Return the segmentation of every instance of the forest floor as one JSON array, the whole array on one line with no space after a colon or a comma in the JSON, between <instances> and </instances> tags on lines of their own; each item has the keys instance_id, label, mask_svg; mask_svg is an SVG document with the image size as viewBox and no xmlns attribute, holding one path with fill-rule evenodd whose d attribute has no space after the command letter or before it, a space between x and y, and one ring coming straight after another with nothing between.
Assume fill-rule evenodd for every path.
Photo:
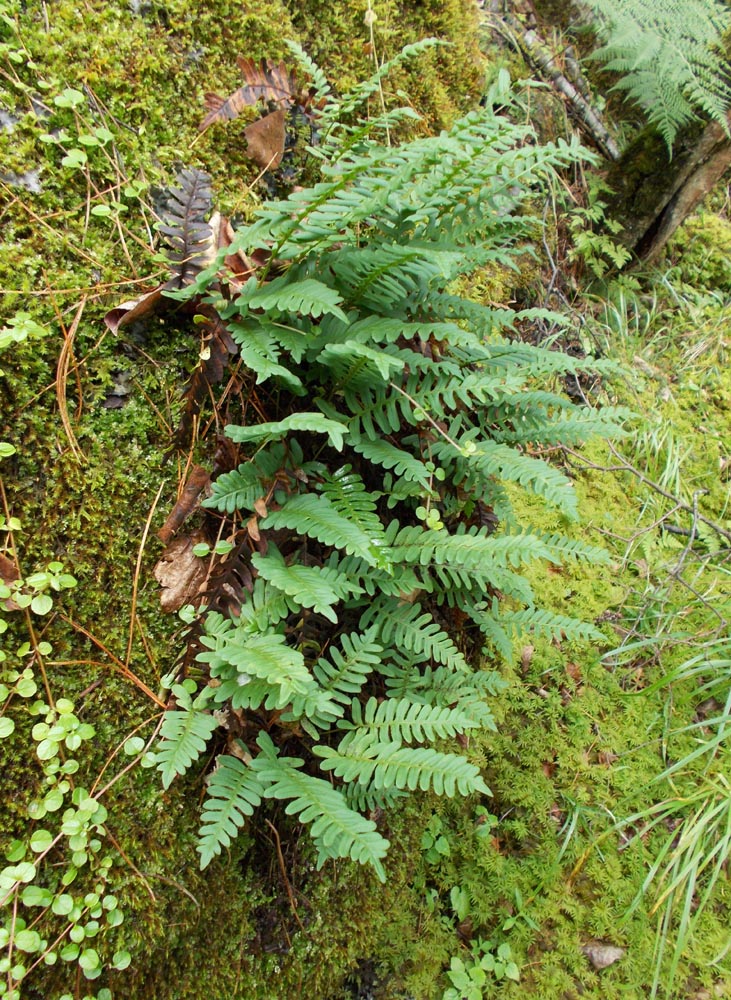
<instances>
[{"instance_id":1,"label":"forest floor","mask_svg":"<svg viewBox=\"0 0 731 1000\"><path fill-rule=\"evenodd\" d=\"M154 210L181 163L210 171L221 210L245 218L265 195L235 133L197 133L204 91L237 86L236 39L248 39L247 55L281 57L283 36L310 40L327 69L349 83L367 70L368 49L343 64L341 47L356 32L370 45L360 9L315 23L321 4L257 4L240 11L222 2L193 26L184 0L167 4L20 4L0 0L0 158L0 335L10 333L0 361L0 437L18 450L2 460L0 573L13 561L54 600L32 627L38 669L7 675L2 689L16 730L0 730L0 764L6 789L0 833L9 865L24 864L17 843L35 836L30 855L48 863L34 905L56 878L73 887L53 909L61 961L39 961L23 984L21 998L82 998L93 993L95 942L101 913L126 912L124 923L107 918L103 935L112 968L96 998L241 1000L305 995L317 998L636 998L652 994L704 999L731 994L727 860L731 847L731 777L726 736L730 716L731 352L731 224L724 192L677 236L658 269L608 286L567 261L558 344L616 361L616 374L565 390L634 411L625 438L552 451L549 458L573 479L579 502L579 525L515 491L515 509L541 531L560 530L605 547L612 563L534 569L531 582L545 608L599 625L604 643L519 640L511 662L494 661L508 685L494 706L497 730L482 743L490 806L425 797L394 815L388 886L345 864L314 874L305 847L262 823L223 860L198 873L194 837L203 778L163 793L156 772L129 766L156 728L164 701L159 682L178 660L180 622L161 609L153 570L163 548L156 536L193 462L211 460L211 447L175 454L169 445L179 412L180 389L200 350L195 331L155 322L110 334L103 314L160 280ZM417 4L384 3L377 39L386 47L438 31L477 51L478 29L460 20L458 2L426 15ZM105 809L62 859L42 835L59 807L53 796L77 757L83 787L104 796ZM430 58L427 70L399 82L430 94L414 103L434 129L475 100L475 71L455 83L456 64ZM31 709L40 692L66 710L75 738L60 752ZM33 930L5 900L5 917L27 950L0 931L3 976L34 950ZM519 295L542 307L547 263L516 291L507 276L486 276L482 297ZM8 613L8 670L23 662L27 628Z\"/></svg>"}]
</instances>

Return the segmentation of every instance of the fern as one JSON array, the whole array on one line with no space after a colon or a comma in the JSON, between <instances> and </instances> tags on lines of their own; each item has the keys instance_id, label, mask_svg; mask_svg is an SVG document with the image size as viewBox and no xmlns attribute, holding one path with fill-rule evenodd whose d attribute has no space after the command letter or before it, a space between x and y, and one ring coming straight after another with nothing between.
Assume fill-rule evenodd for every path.
<instances>
[{"instance_id":1,"label":"fern","mask_svg":"<svg viewBox=\"0 0 731 1000\"><path fill-rule=\"evenodd\" d=\"M223 848L229 846L244 823L247 816L251 816L260 803L264 792L264 786L255 772L238 758L227 755L217 757L216 767L208 781L208 793L203 808L197 848L201 856L200 866L203 870Z\"/></svg>"},{"instance_id":2,"label":"fern","mask_svg":"<svg viewBox=\"0 0 731 1000\"><path fill-rule=\"evenodd\" d=\"M405 699L390 698L382 703L372 696L363 707L357 699L352 702L351 720L343 720L337 724L339 728L349 732L339 745L341 751L351 742L356 742L365 734L377 736L379 742L417 742L421 743L462 733L477 725L468 714L446 707L418 704Z\"/></svg>"},{"instance_id":3,"label":"fern","mask_svg":"<svg viewBox=\"0 0 731 1000\"><path fill-rule=\"evenodd\" d=\"M162 774L163 788L167 789L176 776L184 774L203 752L209 739L218 726L218 722L215 717L202 711L207 697L207 691L192 702L188 690L181 685L174 685L172 690L180 706L179 710L171 710L164 713L160 734L161 740L156 753L157 768Z\"/></svg>"},{"instance_id":4,"label":"fern","mask_svg":"<svg viewBox=\"0 0 731 1000\"><path fill-rule=\"evenodd\" d=\"M375 823L364 818L349 808L342 794L331 786L326 780L309 776L299 770L303 762L298 758L279 758L273 743L266 733L261 733L257 741L263 752L252 763L252 768L267 785L264 793L266 797L290 801L286 808L288 814L297 814L302 822L312 824L310 832L318 852L318 870L328 858L348 857L362 864L368 863L373 867L381 881L387 881L381 861L388 849L388 841L377 833Z\"/></svg>"},{"instance_id":5,"label":"fern","mask_svg":"<svg viewBox=\"0 0 731 1000\"><path fill-rule=\"evenodd\" d=\"M728 131L726 115L731 99L727 66L720 54L723 36L731 25L731 17L727 5L716 0L655 0L649 5L643 0L588 0L588 5L598 16L598 24L605 43L592 54L609 70L622 75L615 87L646 110L650 123L657 128L670 150L678 130L694 118L699 111L719 123Z\"/></svg>"},{"instance_id":6,"label":"fern","mask_svg":"<svg viewBox=\"0 0 731 1000\"><path fill-rule=\"evenodd\" d=\"M348 553L357 555L372 565L377 565L379 560L377 540L371 539L366 531L338 511L326 496L319 496L312 494L303 494L290 499L280 511L271 513L263 520L263 527L273 529L286 528L304 535L311 536L324 544L344 549Z\"/></svg>"},{"instance_id":7,"label":"fern","mask_svg":"<svg viewBox=\"0 0 731 1000\"><path fill-rule=\"evenodd\" d=\"M427 612L423 612L420 603L400 604L392 598L383 598L370 606L361 619L361 627L367 628L372 622L377 624L380 638L386 646L393 644L401 649L417 655L423 660L433 659L455 670L469 671L467 663L450 638L433 620L432 616Z\"/></svg>"},{"instance_id":8,"label":"fern","mask_svg":"<svg viewBox=\"0 0 731 1000\"><path fill-rule=\"evenodd\" d=\"M463 795L478 793L489 795L490 791L481 777L477 767L458 755L441 753L430 748L405 748L398 742L371 742L366 739L349 741L341 751L324 746L315 746L312 751L322 759L322 768L349 782L356 781L363 785L373 782L374 788L432 791L452 798L458 790Z\"/></svg>"},{"instance_id":9,"label":"fern","mask_svg":"<svg viewBox=\"0 0 731 1000\"><path fill-rule=\"evenodd\" d=\"M294 598L301 607L312 608L335 624L338 619L333 607L337 603L353 594L363 593L363 589L335 570L327 567L287 566L282 557L275 549L270 549L266 557L255 553L252 562L260 576L288 595Z\"/></svg>"},{"instance_id":10,"label":"fern","mask_svg":"<svg viewBox=\"0 0 731 1000\"><path fill-rule=\"evenodd\" d=\"M593 431L610 432L623 414L573 405L559 390L563 375L602 370L603 364L508 339L515 322L556 321L546 310L532 314L470 302L453 293L456 280L482 267L517 267L527 238L538 229L525 208L552 171L577 162L577 145L536 143L526 127L510 122L510 95L501 73L483 109L468 114L439 136L380 147L371 133L403 117L388 109L372 124L341 120L378 89L381 70L365 85L339 100L300 50L322 101L321 180L283 200L266 203L217 260L239 251L262 263L243 287L232 288L213 268L198 272L179 299L205 295L235 337L248 378L245 418L224 428L237 467L218 476L204 505L238 549L237 618L208 611L197 636L196 665L206 683L198 709L184 703L166 722L161 761L166 783L190 766L217 724L205 705L229 711L246 763L224 754L210 780L199 839L201 862L207 863L228 845L263 799L283 800L288 813L307 825L319 860L346 858L371 865L382 879L387 842L362 812L390 807L407 793L423 789L441 795L489 794L476 762L455 751L455 740L470 732L478 744L495 725L491 704L504 688L495 672L478 669L482 644L492 642L508 658L518 631L592 639L593 628L542 611L522 570L526 563L604 558L594 546L520 526L510 504L512 483L575 518L576 503L571 482L561 471L528 452L529 443L574 441ZM433 43L403 53L409 59Z\"/></svg>"}]
</instances>

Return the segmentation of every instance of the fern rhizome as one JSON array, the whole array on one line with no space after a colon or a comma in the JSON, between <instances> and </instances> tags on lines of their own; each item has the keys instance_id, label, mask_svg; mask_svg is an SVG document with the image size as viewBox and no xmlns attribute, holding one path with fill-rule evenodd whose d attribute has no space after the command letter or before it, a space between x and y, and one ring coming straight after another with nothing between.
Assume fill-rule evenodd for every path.
<instances>
[{"instance_id":1,"label":"fern rhizome","mask_svg":"<svg viewBox=\"0 0 731 1000\"><path fill-rule=\"evenodd\" d=\"M488 700L502 689L499 674L484 667L484 648L509 656L515 635L533 629L547 635L592 636L593 627L538 609L520 566L533 560L604 559L600 549L516 524L505 484L518 484L574 519L577 509L571 483L560 471L529 453L539 445L572 444L617 427L618 412L575 406L550 384L600 365L508 338L519 313L472 302L458 295L458 279L486 266L514 267L536 225L525 208L548 176L581 156L576 144L536 144L528 127L511 123L509 86L501 75L483 108L462 118L446 133L393 147L375 142L374 130L399 120L395 111L368 125L340 125L322 79L323 120L332 123L314 154L322 157L322 181L262 207L257 216L177 298L196 297L214 310L238 345L245 380L241 413L224 431L237 454L236 467L217 476L203 505L233 547L223 564L235 565L238 598L212 602L200 614L195 671L171 688L177 706L165 715L157 758L166 788L198 759L217 731L221 733L216 764L208 778L198 847L203 868L228 845L264 799L285 800L287 811L308 827L321 866L328 858L348 858L371 865L382 880L388 843L372 817L411 791L488 796L489 790L468 750L469 733L494 728ZM234 253L263 261L244 282L227 282L223 261Z\"/></svg>"}]
</instances>

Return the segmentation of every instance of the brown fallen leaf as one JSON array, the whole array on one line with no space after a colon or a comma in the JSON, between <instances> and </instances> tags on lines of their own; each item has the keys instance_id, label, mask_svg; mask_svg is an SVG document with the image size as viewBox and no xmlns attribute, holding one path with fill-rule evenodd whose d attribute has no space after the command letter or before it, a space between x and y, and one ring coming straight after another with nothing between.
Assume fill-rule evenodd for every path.
<instances>
[{"instance_id":1,"label":"brown fallen leaf","mask_svg":"<svg viewBox=\"0 0 731 1000\"><path fill-rule=\"evenodd\" d=\"M132 322L153 314L159 310L170 307L172 300L164 299L162 295L164 285L160 285L156 288L144 293L136 299L126 301L109 311L104 318L104 322L111 331L116 334L120 328Z\"/></svg>"},{"instance_id":2,"label":"brown fallen leaf","mask_svg":"<svg viewBox=\"0 0 731 1000\"><path fill-rule=\"evenodd\" d=\"M0 553L0 579L4 584L8 585L21 577L15 562L4 555Z\"/></svg>"},{"instance_id":3,"label":"brown fallen leaf","mask_svg":"<svg viewBox=\"0 0 731 1000\"><path fill-rule=\"evenodd\" d=\"M199 466L194 466L182 490L179 498L166 520L163 526L158 532L158 536L163 543L167 544L178 529L197 506L199 497L210 481L209 473L203 468Z\"/></svg>"},{"instance_id":4,"label":"brown fallen leaf","mask_svg":"<svg viewBox=\"0 0 731 1000\"><path fill-rule=\"evenodd\" d=\"M566 673L577 685L582 681L582 674L580 665L570 661L565 664Z\"/></svg>"},{"instance_id":5,"label":"brown fallen leaf","mask_svg":"<svg viewBox=\"0 0 731 1000\"><path fill-rule=\"evenodd\" d=\"M194 545L208 541L203 531L197 531L174 540L165 549L153 572L162 589L160 597L161 606L164 611L175 612L188 603L195 603L207 578L208 572L208 564L206 560L195 556L192 551Z\"/></svg>"},{"instance_id":6,"label":"brown fallen leaf","mask_svg":"<svg viewBox=\"0 0 731 1000\"><path fill-rule=\"evenodd\" d=\"M0 579L5 585L9 585L20 578L20 574L15 562L4 555L0 553ZM19 606L12 598L8 598L0 603L0 607L7 612L20 610Z\"/></svg>"},{"instance_id":7,"label":"brown fallen leaf","mask_svg":"<svg viewBox=\"0 0 731 1000\"><path fill-rule=\"evenodd\" d=\"M609 766L619 759L619 755L609 750L603 750L598 753L597 757L598 763L605 766Z\"/></svg>"},{"instance_id":8,"label":"brown fallen leaf","mask_svg":"<svg viewBox=\"0 0 731 1000\"><path fill-rule=\"evenodd\" d=\"M280 164L284 152L286 115L285 111L279 109L257 120L244 129L244 134L247 141L247 154L262 170L273 169Z\"/></svg>"},{"instance_id":9,"label":"brown fallen leaf","mask_svg":"<svg viewBox=\"0 0 731 1000\"><path fill-rule=\"evenodd\" d=\"M581 948L582 953L587 957L596 970L601 970L610 966L618 961L624 956L626 949L602 942L591 942Z\"/></svg>"},{"instance_id":10,"label":"brown fallen leaf","mask_svg":"<svg viewBox=\"0 0 731 1000\"><path fill-rule=\"evenodd\" d=\"M529 667L535 651L534 645L526 645L521 651L521 666L524 671Z\"/></svg>"},{"instance_id":11,"label":"brown fallen leaf","mask_svg":"<svg viewBox=\"0 0 731 1000\"><path fill-rule=\"evenodd\" d=\"M206 93L204 103L208 113L199 125L199 131L205 131L211 124L234 120L247 107L255 105L260 101L277 103L280 107L290 107L297 97L296 73L288 69L284 63L275 64L268 60L259 62L239 56L237 62L244 79L244 84L225 99L214 93Z\"/></svg>"}]
</instances>

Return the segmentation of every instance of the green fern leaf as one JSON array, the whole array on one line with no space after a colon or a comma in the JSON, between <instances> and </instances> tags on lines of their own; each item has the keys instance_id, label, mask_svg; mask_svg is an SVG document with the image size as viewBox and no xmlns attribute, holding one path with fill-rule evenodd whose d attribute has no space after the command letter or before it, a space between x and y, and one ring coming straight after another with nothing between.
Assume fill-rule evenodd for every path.
<instances>
[{"instance_id":1,"label":"green fern leaf","mask_svg":"<svg viewBox=\"0 0 731 1000\"><path fill-rule=\"evenodd\" d=\"M326 496L320 496L310 493L298 495L289 499L281 510L269 513L262 523L262 527L269 529L287 528L304 535L314 537L324 544L338 547L353 555L357 555L372 566L378 565L382 557L379 552L380 538L370 536L357 524L339 512Z\"/></svg>"},{"instance_id":2,"label":"green fern leaf","mask_svg":"<svg viewBox=\"0 0 731 1000\"><path fill-rule=\"evenodd\" d=\"M379 628L379 636L385 646L394 645L398 648L414 654L425 660L433 659L458 671L469 671L469 667L463 657L447 634L436 624L430 614L422 612L421 606L418 602L401 604L393 598L383 598L374 602L364 614L360 623L362 628L367 628L373 623Z\"/></svg>"},{"instance_id":3,"label":"green fern leaf","mask_svg":"<svg viewBox=\"0 0 731 1000\"><path fill-rule=\"evenodd\" d=\"M347 324L347 316L338 305L343 301L341 294L314 278L306 278L294 281L288 273L251 290L246 287L238 305L248 304L249 309L262 309L269 317L289 313L319 317L325 314L332 314Z\"/></svg>"},{"instance_id":4,"label":"green fern leaf","mask_svg":"<svg viewBox=\"0 0 731 1000\"><path fill-rule=\"evenodd\" d=\"M339 745L340 752L344 752L345 748L350 742L357 741L367 734L378 742L415 742L422 743L463 733L476 726L473 719L456 708L421 704L405 699L390 698L384 701L371 697L364 707L357 699L353 699L351 713L352 721L341 720L337 727L348 732Z\"/></svg>"},{"instance_id":5,"label":"green fern leaf","mask_svg":"<svg viewBox=\"0 0 731 1000\"><path fill-rule=\"evenodd\" d=\"M160 733L161 741L156 751L157 769L161 771L163 788L167 789L175 777L184 774L194 761L198 759L205 749L208 741L219 724L213 716L191 706L184 710L165 711Z\"/></svg>"},{"instance_id":6,"label":"green fern leaf","mask_svg":"<svg viewBox=\"0 0 731 1000\"><path fill-rule=\"evenodd\" d=\"M462 796L478 792L489 796L490 792L479 773L479 769L461 756L441 753L430 748L421 747L417 748L404 747L398 742L373 742L363 739L348 744L344 752L325 746L315 746L312 751L322 759L321 767L348 782L356 781L365 785L372 783L374 788L432 791L452 798L458 790Z\"/></svg>"},{"instance_id":7,"label":"green fern leaf","mask_svg":"<svg viewBox=\"0 0 731 1000\"><path fill-rule=\"evenodd\" d=\"M206 621L206 632L201 637L201 643L208 648L198 654L197 661L208 664L211 676L221 680L221 684L214 689L213 695L218 704L230 700L234 708L251 707L252 688L258 693L268 688L271 702L276 708L284 708L295 694L306 692L312 680L300 652L285 645L285 637L277 634L253 634L245 627L227 631L223 636L210 634L209 622L213 615L209 615ZM254 678L262 681L263 685L252 684Z\"/></svg>"},{"instance_id":8,"label":"green fern leaf","mask_svg":"<svg viewBox=\"0 0 731 1000\"><path fill-rule=\"evenodd\" d=\"M344 424L327 418L318 412L297 412L279 421L263 423L245 427L230 424L225 427L226 436L238 443L250 441L275 440L287 437L293 431L326 434L335 450L342 451L343 441L347 428Z\"/></svg>"},{"instance_id":9,"label":"green fern leaf","mask_svg":"<svg viewBox=\"0 0 731 1000\"><path fill-rule=\"evenodd\" d=\"M311 824L310 833L318 850L318 870L330 858L349 858L362 864L371 864L382 883L387 881L381 861L388 849L388 841L377 832L375 823L349 808L342 794L323 779L310 776L298 769L304 762L297 758L278 758L273 743L266 733L261 733L257 741L263 752L251 763L257 774L266 785L264 796L289 801L285 812L299 816L301 822Z\"/></svg>"},{"instance_id":10,"label":"green fern leaf","mask_svg":"<svg viewBox=\"0 0 731 1000\"><path fill-rule=\"evenodd\" d=\"M247 816L251 816L259 805L264 792L264 787L258 775L238 758L228 755L222 755L217 758L216 767L208 779L208 790L202 813L197 848L201 856L200 866L203 870L223 848L229 846L244 823Z\"/></svg>"},{"instance_id":11,"label":"green fern leaf","mask_svg":"<svg viewBox=\"0 0 731 1000\"><path fill-rule=\"evenodd\" d=\"M266 557L256 552L252 556L252 562L260 576L297 601L300 606L313 609L336 624L338 617L332 606L354 595L363 594L363 589L336 570L327 567L305 566L295 564L287 566L276 548L270 545Z\"/></svg>"}]
</instances>

